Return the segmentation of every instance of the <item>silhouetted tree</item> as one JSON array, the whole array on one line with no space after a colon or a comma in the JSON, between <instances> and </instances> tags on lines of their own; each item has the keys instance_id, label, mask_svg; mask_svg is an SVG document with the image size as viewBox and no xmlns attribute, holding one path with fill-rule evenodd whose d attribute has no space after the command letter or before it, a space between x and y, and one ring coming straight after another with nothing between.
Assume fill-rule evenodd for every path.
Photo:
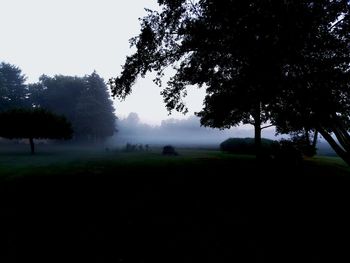
<instances>
[{"instance_id":1,"label":"silhouetted tree","mask_svg":"<svg viewBox=\"0 0 350 263\"><path fill-rule=\"evenodd\" d=\"M0 111L8 110L12 108L21 107L25 107L29 106L27 95L28 95L27 86L25 85L26 77L22 73L21 69L13 65L6 63L2 62L0 65Z\"/></svg>"},{"instance_id":2,"label":"silhouetted tree","mask_svg":"<svg viewBox=\"0 0 350 263\"><path fill-rule=\"evenodd\" d=\"M72 132L71 124L67 121L65 117L56 115L43 109L14 109L0 113L0 136L9 139L20 139L24 138L29 139L32 155L35 151L34 144L34 139L71 139L73 130Z\"/></svg>"},{"instance_id":3,"label":"silhouetted tree","mask_svg":"<svg viewBox=\"0 0 350 263\"><path fill-rule=\"evenodd\" d=\"M174 66L176 72L162 92L168 110L187 111L182 98L187 95L186 88L190 85L206 86L207 94L203 110L199 114L202 125L218 128L228 128L245 122L255 126L255 140L257 153L261 146L261 133L263 124L270 118L270 105L276 97L277 87L276 82L280 77L279 71L280 57L276 56L276 47L279 43L276 36L282 15L280 14L281 4L276 4L272 7L263 1L200 1L196 2L183 0L184 1L158 1L161 7L161 12L152 11L148 10L148 15L142 19L142 28L139 36L131 40L131 44L137 48L137 52L127 58L121 76L110 80L113 95L123 99L131 92L131 88L139 75L144 76L149 70L158 72L155 82L160 85L164 70L170 66Z\"/></svg>"},{"instance_id":4,"label":"silhouetted tree","mask_svg":"<svg viewBox=\"0 0 350 263\"><path fill-rule=\"evenodd\" d=\"M305 139L312 141L308 138L311 133L317 134L313 139L313 146L317 141L318 132L324 137L340 157L350 165L350 137L349 133L350 125L350 15L350 3L346 1L308 1L307 5L295 4L290 6L290 10L298 14L299 19L291 22L295 37L287 43L289 52L282 72L284 76L283 87L276 109L274 118L278 131L282 133L293 132L305 133Z\"/></svg>"},{"instance_id":5,"label":"silhouetted tree","mask_svg":"<svg viewBox=\"0 0 350 263\"><path fill-rule=\"evenodd\" d=\"M349 4L348 0L262 1L218 1L200 0L195 2L187 0L174 1L166 0L158 0L161 12L148 10L148 15L142 19L141 32L139 36L131 40L131 45L136 47L136 52L127 58L121 76L110 80L113 95L123 99L129 94L138 76L145 76L148 71L158 72L155 82L160 85L166 68L173 66L176 72L162 92L167 108L187 112L183 100L188 85L206 86L207 95L203 109L199 114L202 124L213 127L225 128L242 123L252 123L255 128L256 150L260 150L262 123L268 120L281 128L289 126L293 131L300 129L318 130L343 159L350 163L349 104L349 46ZM337 138L338 142L331 137L333 133Z\"/></svg>"}]
</instances>

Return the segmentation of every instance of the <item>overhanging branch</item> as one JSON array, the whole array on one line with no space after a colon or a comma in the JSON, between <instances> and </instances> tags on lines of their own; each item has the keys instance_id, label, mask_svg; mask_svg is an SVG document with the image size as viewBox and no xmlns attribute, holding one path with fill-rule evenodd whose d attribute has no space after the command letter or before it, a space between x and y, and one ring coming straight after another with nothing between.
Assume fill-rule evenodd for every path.
<instances>
[{"instance_id":1,"label":"overhanging branch","mask_svg":"<svg viewBox=\"0 0 350 263\"><path fill-rule=\"evenodd\" d=\"M261 130L269 128L275 126L273 125L266 125L268 126L261 127Z\"/></svg>"}]
</instances>

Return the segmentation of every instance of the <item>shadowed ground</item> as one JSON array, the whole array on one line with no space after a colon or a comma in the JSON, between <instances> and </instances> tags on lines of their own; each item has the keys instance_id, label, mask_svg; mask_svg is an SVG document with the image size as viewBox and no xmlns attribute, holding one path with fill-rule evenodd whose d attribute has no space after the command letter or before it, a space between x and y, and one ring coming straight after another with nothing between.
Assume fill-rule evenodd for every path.
<instances>
[{"instance_id":1,"label":"shadowed ground","mask_svg":"<svg viewBox=\"0 0 350 263\"><path fill-rule=\"evenodd\" d=\"M290 167L272 162L258 166L253 157L228 155L213 151L179 150L180 157L163 157L157 151L149 153L128 153L104 152L58 149L54 151L47 149L44 154L33 156L22 155L18 150L0 156L0 170L2 174L0 187L1 215L3 223L1 229L1 262L75 262L285 262L347 262L348 239L350 187L349 170L339 159L323 158L308 160L300 167Z\"/></svg>"}]
</instances>

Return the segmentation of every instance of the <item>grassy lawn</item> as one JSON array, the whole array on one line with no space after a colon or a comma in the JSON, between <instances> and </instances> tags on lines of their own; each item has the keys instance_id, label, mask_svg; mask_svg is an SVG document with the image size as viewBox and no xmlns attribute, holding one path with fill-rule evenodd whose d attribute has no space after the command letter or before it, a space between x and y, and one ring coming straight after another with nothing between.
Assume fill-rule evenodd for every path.
<instances>
[{"instance_id":1,"label":"grassy lawn","mask_svg":"<svg viewBox=\"0 0 350 263\"><path fill-rule=\"evenodd\" d=\"M160 155L161 149L154 149L150 152L130 153L105 149L56 147L52 148L38 147L38 154L30 156L26 147L19 146L0 150L0 190L2 229L0 240L4 253L0 253L0 262L64 262L72 260L76 262L268 262L275 260L282 262L345 262L343 253L349 244L340 240L337 235L348 236L350 188L349 169L339 158L317 157L306 161L300 166L294 167L274 162L258 165L253 157L232 155L208 150L178 149L180 156L168 157Z\"/></svg>"},{"instance_id":2,"label":"grassy lawn","mask_svg":"<svg viewBox=\"0 0 350 263\"><path fill-rule=\"evenodd\" d=\"M145 166L158 168L170 165L187 166L189 165L204 164L211 161L239 160L253 160L252 156L237 156L221 153L220 151L210 150L180 149L180 156L170 157L165 157L161 155L161 149L154 149L148 152L139 152L127 153L120 150L107 150L102 147L99 150L91 147L53 147L41 146L40 151L33 156L29 154L26 146L19 146L12 148L8 147L0 149L0 175L4 178L9 178L26 175L41 175L80 174L84 173L89 174L98 174L111 173L123 167L140 167Z\"/></svg>"}]
</instances>

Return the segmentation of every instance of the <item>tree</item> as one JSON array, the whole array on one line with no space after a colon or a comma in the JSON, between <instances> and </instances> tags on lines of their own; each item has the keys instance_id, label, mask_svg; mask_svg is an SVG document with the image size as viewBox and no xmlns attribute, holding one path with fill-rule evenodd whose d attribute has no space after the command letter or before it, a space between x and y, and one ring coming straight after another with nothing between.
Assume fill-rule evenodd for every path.
<instances>
[{"instance_id":1,"label":"tree","mask_svg":"<svg viewBox=\"0 0 350 263\"><path fill-rule=\"evenodd\" d=\"M279 132L284 133L304 131L306 139L312 131L315 135L314 144L317 139L317 133L321 134L344 161L350 165L350 88L350 3L346 1L309 1L308 5L300 12L301 8L297 9L298 5L289 7L303 16L294 27L298 36L288 43L290 55L286 60L283 70L284 79L282 92L279 101L276 106L274 119Z\"/></svg>"},{"instance_id":2,"label":"tree","mask_svg":"<svg viewBox=\"0 0 350 263\"><path fill-rule=\"evenodd\" d=\"M47 109L56 114L63 115L71 122L74 127L75 119L75 111L78 100L83 91L86 87L85 82L82 78L70 76L57 75L53 77L42 75L37 83L29 85L30 100L34 107L39 107Z\"/></svg>"},{"instance_id":3,"label":"tree","mask_svg":"<svg viewBox=\"0 0 350 263\"><path fill-rule=\"evenodd\" d=\"M183 100L188 85L205 86L207 93L203 110L198 113L203 125L220 128L225 128L242 123L254 124L257 153L260 147L262 123L268 120L280 130L291 131L302 130L317 131L326 139L342 158L350 164L349 105L350 44L349 1L345 0L264 1L242 0L218 1L200 0L195 2L188 0L171 1L167 0L157 0L162 10L159 12L148 10L148 15L142 19L140 36L131 39L131 45L136 47L136 52L127 58L120 76L110 80L113 95L123 99L132 91L132 87L138 76L145 76L148 71L157 71L155 82L160 85L165 69L172 65L176 72L162 92L167 108L187 112ZM337 140L333 140L332 133L336 136Z\"/></svg>"},{"instance_id":4,"label":"tree","mask_svg":"<svg viewBox=\"0 0 350 263\"><path fill-rule=\"evenodd\" d=\"M84 77L58 76L52 77L42 76L38 82L29 86L30 96L33 106L45 108L57 114L64 115L72 124L74 131L74 139L79 140L91 140L102 139L112 135L115 131L115 119L114 110L107 87L102 78L95 72L90 75Z\"/></svg>"},{"instance_id":5,"label":"tree","mask_svg":"<svg viewBox=\"0 0 350 263\"><path fill-rule=\"evenodd\" d=\"M22 73L21 69L13 65L6 63L2 62L0 65L0 111L8 110L9 109L19 107L27 107L29 106L27 98L28 93L26 83L25 85L26 77Z\"/></svg>"},{"instance_id":6,"label":"tree","mask_svg":"<svg viewBox=\"0 0 350 263\"><path fill-rule=\"evenodd\" d=\"M114 114L114 108L108 92L108 89L103 79L94 71L92 74L85 77L85 88L80 95L75 110L75 130L78 136L89 138L95 141L99 139L105 138L113 135L115 131L115 122L116 118Z\"/></svg>"},{"instance_id":7,"label":"tree","mask_svg":"<svg viewBox=\"0 0 350 263\"><path fill-rule=\"evenodd\" d=\"M182 98L187 95L186 88L190 85L196 85L200 87L206 87L207 95L205 99L204 108L199 114L202 125L218 128L227 128L244 123L254 124L255 130L255 141L257 153L261 150L261 133L263 124L270 119L270 106L277 96L278 88L277 82L281 76L279 70L281 62L280 57L275 55L284 52L283 45L278 45L282 40L276 37L280 23L281 17L279 13L284 4L277 3L268 7L264 1L196 1L159 1L162 11L158 12L148 10L148 15L142 19L142 28L139 36L131 40L131 44L137 49L135 53L127 58L120 77L109 80L113 95L123 99L131 92L132 86L139 75L143 77L148 71L157 71L155 82L161 86L165 68L174 67L176 72L162 92L168 110L187 111Z\"/></svg>"},{"instance_id":8,"label":"tree","mask_svg":"<svg viewBox=\"0 0 350 263\"><path fill-rule=\"evenodd\" d=\"M44 109L14 109L0 113L0 136L9 139L21 139L25 138L29 140L32 155L35 153L34 139L71 139L73 131L70 124L65 117L56 115Z\"/></svg>"}]
</instances>

